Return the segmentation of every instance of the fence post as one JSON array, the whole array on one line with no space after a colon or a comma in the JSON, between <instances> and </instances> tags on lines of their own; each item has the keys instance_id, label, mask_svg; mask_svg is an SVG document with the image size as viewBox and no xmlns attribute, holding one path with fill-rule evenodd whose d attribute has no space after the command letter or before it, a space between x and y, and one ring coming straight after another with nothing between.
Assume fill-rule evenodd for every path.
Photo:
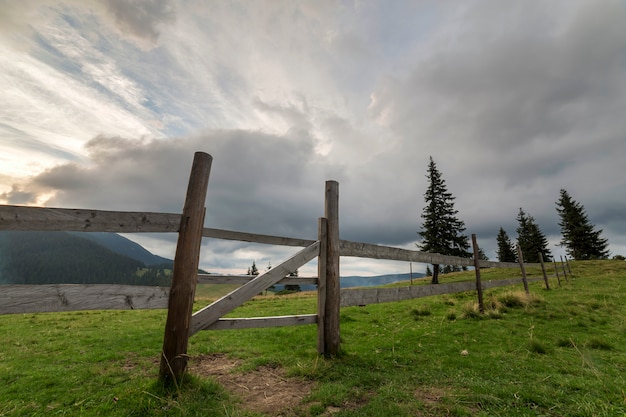
<instances>
[{"instance_id":1,"label":"fence post","mask_svg":"<svg viewBox=\"0 0 626 417\"><path fill-rule=\"evenodd\" d=\"M558 282L559 287L561 287L561 283L560 276L557 264L555 259L553 257L553 263L555 270Z\"/></svg>"},{"instance_id":2,"label":"fence post","mask_svg":"<svg viewBox=\"0 0 626 417\"><path fill-rule=\"evenodd\" d=\"M318 261L318 285L317 289L318 305L317 310L318 318L317 323L318 327L317 350L319 355L325 353L325 345L326 347L325 336L326 298L326 282L327 250L327 233L328 235L327 219L322 217L318 221L318 239L320 243Z\"/></svg>"},{"instance_id":3,"label":"fence post","mask_svg":"<svg viewBox=\"0 0 626 417\"><path fill-rule=\"evenodd\" d=\"M520 267L522 275L522 279L525 291L527 295L529 295L529 291L524 262L523 254L521 248L518 243L517 248L518 256L518 260Z\"/></svg>"},{"instance_id":4,"label":"fence post","mask_svg":"<svg viewBox=\"0 0 626 417\"><path fill-rule=\"evenodd\" d=\"M550 290L549 282L545 268L543 256L541 252L538 253L538 254L540 262L543 275L546 287L546 290Z\"/></svg>"},{"instance_id":5,"label":"fence post","mask_svg":"<svg viewBox=\"0 0 626 417\"><path fill-rule=\"evenodd\" d=\"M571 269L567 256L565 258L565 263L566 261L567 268L570 274L570 276L574 277L573 276L573 275L571 271Z\"/></svg>"},{"instance_id":6,"label":"fence post","mask_svg":"<svg viewBox=\"0 0 626 417\"><path fill-rule=\"evenodd\" d=\"M205 203L212 160L211 155L203 152L195 152L188 187L179 229L179 233L174 262L172 282L168 304L168 311L164 335L163 347L160 364L159 378L166 385L179 382L183 376L188 361L187 352L190 325L198 272L200 247L204 223Z\"/></svg>"},{"instance_id":7,"label":"fence post","mask_svg":"<svg viewBox=\"0 0 626 417\"><path fill-rule=\"evenodd\" d=\"M325 356L334 356L339 354L340 348L340 260L339 233L338 198L338 182L334 181L326 181L325 188L325 217L327 221L327 233L326 280L326 292L324 321L323 325L324 329L324 347L323 352Z\"/></svg>"},{"instance_id":8,"label":"fence post","mask_svg":"<svg viewBox=\"0 0 626 417\"><path fill-rule=\"evenodd\" d=\"M479 249L477 243L476 234L471 235L474 255L474 263L476 278L476 287L478 298L479 311L482 315L484 312L483 293L480 273L480 269L479 262L480 264L479 255Z\"/></svg>"},{"instance_id":9,"label":"fence post","mask_svg":"<svg viewBox=\"0 0 626 417\"><path fill-rule=\"evenodd\" d=\"M565 277L566 282L568 282L567 272L566 271L562 256L560 256L561 261L561 265L564 277Z\"/></svg>"}]
</instances>

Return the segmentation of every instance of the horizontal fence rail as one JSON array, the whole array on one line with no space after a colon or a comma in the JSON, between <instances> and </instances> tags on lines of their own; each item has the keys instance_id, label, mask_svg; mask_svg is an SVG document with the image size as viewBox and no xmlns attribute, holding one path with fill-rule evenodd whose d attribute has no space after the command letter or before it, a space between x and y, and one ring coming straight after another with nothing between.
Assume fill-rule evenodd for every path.
<instances>
[{"instance_id":1,"label":"horizontal fence rail","mask_svg":"<svg viewBox=\"0 0 626 417\"><path fill-rule=\"evenodd\" d=\"M0 207L0 230L29 231L70 231L126 233L143 232L178 232L181 218L181 214L174 214L143 212L108 211L102 210L52 208L4 205Z\"/></svg>"},{"instance_id":2,"label":"horizontal fence rail","mask_svg":"<svg viewBox=\"0 0 626 417\"><path fill-rule=\"evenodd\" d=\"M54 285L0 285L0 314L12 314L46 312L60 312L82 310L118 310L141 309L162 309L167 308L170 288L103 284L82 285L78 284L56 284Z\"/></svg>"},{"instance_id":3,"label":"horizontal fence rail","mask_svg":"<svg viewBox=\"0 0 626 417\"><path fill-rule=\"evenodd\" d=\"M198 274L198 283L207 284L244 284L250 281L256 277L255 275L224 275L202 274ZM288 276L279 281L277 284L286 285L318 285L318 277L290 277Z\"/></svg>"},{"instance_id":4,"label":"horizontal fence rail","mask_svg":"<svg viewBox=\"0 0 626 417\"><path fill-rule=\"evenodd\" d=\"M318 321L318 314L308 314L306 315L276 316L272 316L245 318L221 318L203 330L228 330L252 328L278 327L298 325L316 324Z\"/></svg>"}]
</instances>

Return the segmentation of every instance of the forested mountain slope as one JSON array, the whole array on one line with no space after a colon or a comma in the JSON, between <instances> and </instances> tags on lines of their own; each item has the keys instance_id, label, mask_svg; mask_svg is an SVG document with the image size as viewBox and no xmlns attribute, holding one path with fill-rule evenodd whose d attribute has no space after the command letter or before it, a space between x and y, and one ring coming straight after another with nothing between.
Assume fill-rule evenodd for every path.
<instances>
[{"instance_id":1,"label":"forested mountain slope","mask_svg":"<svg viewBox=\"0 0 626 417\"><path fill-rule=\"evenodd\" d=\"M64 283L112 283L142 285L169 285L172 265L172 261L152 255L142 247L118 235L112 234L98 234L110 236L95 236L96 234L61 232L1 231L0 235L0 284L41 284ZM117 253L126 250L127 254ZM156 263L162 259L162 264Z\"/></svg>"}]
</instances>

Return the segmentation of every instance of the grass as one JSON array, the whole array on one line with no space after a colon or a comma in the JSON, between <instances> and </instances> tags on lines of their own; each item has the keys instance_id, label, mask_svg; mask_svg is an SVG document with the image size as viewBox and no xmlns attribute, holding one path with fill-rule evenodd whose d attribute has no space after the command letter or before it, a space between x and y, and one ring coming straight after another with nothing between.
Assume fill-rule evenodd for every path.
<instances>
[{"instance_id":1,"label":"grass","mask_svg":"<svg viewBox=\"0 0 626 417\"><path fill-rule=\"evenodd\" d=\"M475 293L462 293L384 304L345 308L341 312L342 355L333 359L322 359L315 353L316 326L202 332L190 339L189 355L220 353L242 360L242 372L267 365L283 367L289 375L317 382L315 388L299 409L284 415L303 416L593 416L621 416L626 414L626 291L626 263L617 261L572 262L574 278L558 287L554 278L551 291L544 290L541 282L530 284L531 298L519 288L506 287L485 291L485 314L478 313ZM87 415L144 416L254 416L212 379L191 375L176 390L164 391L156 382L166 311L141 311L49 313L0 316L0 416ZM315 295L257 297L230 315L234 316L280 315L316 312ZM483 280L510 277L513 271L482 270ZM198 288L197 296L202 302L221 295L213 288ZM472 272L442 276L442 282L472 279Z\"/></svg>"}]
</instances>

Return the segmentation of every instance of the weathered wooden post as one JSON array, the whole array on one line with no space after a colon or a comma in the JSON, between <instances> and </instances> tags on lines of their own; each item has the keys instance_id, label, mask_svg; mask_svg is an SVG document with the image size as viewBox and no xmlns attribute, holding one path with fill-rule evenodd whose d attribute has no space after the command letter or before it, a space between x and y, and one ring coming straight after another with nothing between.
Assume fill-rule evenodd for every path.
<instances>
[{"instance_id":1,"label":"weathered wooden post","mask_svg":"<svg viewBox=\"0 0 626 417\"><path fill-rule=\"evenodd\" d=\"M339 354L340 350L340 258L339 235L338 192L338 182L334 181L326 181L325 188L325 216L327 223L327 235L325 277L326 293L324 319L324 345L323 354L326 356L335 356Z\"/></svg>"},{"instance_id":2,"label":"weathered wooden post","mask_svg":"<svg viewBox=\"0 0 626 417\"><path fill-rule=\"evenodd\" d=\"M556 261L553 257L553 263L555 270L559 287L561 287L561 283L560 276L557 264L556 265Z\"/></svg>"},{"instance_id":3,"label":"weathered wooden post","mask_svg":"<svg viewBox=\"0 0 626 417\"><path fill-rule=\"evenodd\" d=\"M567 257L566 255L565 260L567 267L567 268L568 269L570 276L574 277L573 276L569 262L569 261Z\"/></svg>"},{"instance_id":4,"label":"weathered wooden post","mask_svg":"<svg viewBox=\"0 0 626 417\"><path fill-rule=\"evenodd\" d=\"M566 281L567 283L568 279L568 278L564 263L563 258L564 257L560 256L562 271Z\"/></svg>"},{"instance_id":5,"label":"weathered wooden post","mask_svg":"<svg viewBox=\"0 0 626 417\"><path fill-rule=\"evenodd\" d=\"M318 305L317 310L318 314L317 323L318 329L317 348L318 354L324 354L326 349L325 334L326 308L326 286L327 249L327 234L328 230L327 225L327 219L322 217L318 222L318 240L320 243L318 261L318 280L317 295Z\"/></svg>"},{"instance_id":6,"label":"weathered wooden post","mask_svg":"<svg viewBox=\"0 0 626 417\"><path fill-rule=\"evenodd\" d=\"M188 340L198 272L200 248L204 223L205 203L212 159L208 153L196 152L194 158L181 220L173 270L173 275L168 305L168 311L164 335L164 339L160 365L159 378L167 385L178 382L182 379L188 360L187 354Z\"/></svg>"},{"instance_id":7,"label":"weathered wooden post","mask_svg":"<svg viewBox=\"0 0 626 417\"><path fill-rule=\"evenodd\" d=\"M477 243L476 234L471 234L474 256L474 263L476 278L476 287L478 298L479 310L482 315L484 313L483 292L481 280L480 271L479 249Z\"/></svg>"},{"instance_id":8,"label":"weathered wooden post","mask_svg":"<svg viewBox=\"0 0 626 417\"><path fill-rule=\"evenodd\" d=\"M545 268L543 256L541 252L538 253L538 254L540 262L543 275L546 287L546 290L550 290L550 288L547 274Z\"/></svg>"},{"instance_id":9,"label":"weathered wooden post","mask_svg":"<svg viewBox=\"0 0 626 417\"><path fill-rule=\"evenodd\" d=\"M522 279L525 291L527 295L529 295L529 291L526 273L524 264L524 260L522 251L520 246L518 245L517 244L518 260L522 275Z\"/></svg>"}]
</instances>

